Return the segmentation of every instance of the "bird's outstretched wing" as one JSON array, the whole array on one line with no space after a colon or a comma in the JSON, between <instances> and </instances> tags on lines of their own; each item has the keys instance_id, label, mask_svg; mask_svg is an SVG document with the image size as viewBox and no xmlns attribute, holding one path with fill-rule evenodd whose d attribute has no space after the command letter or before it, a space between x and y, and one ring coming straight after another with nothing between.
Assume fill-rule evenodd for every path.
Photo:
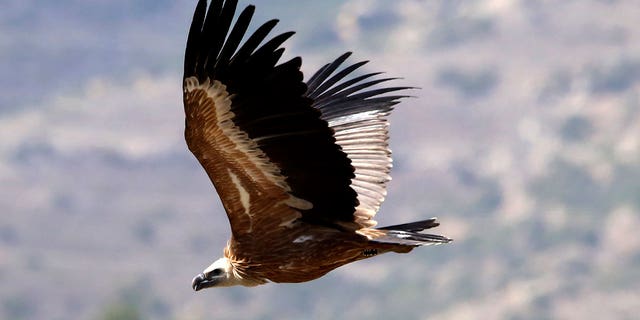
<instances>
[{"instance_id":1,"label":"bird's outstretched wing","mask_svg":"<svg viewBox=\"0 0 640 320\"><path fill-rule=\"evenodd\" d=\"M300 70L301 58L277 64L284 50L279 46L294 33L283 33L263 42L278 21L272 20L264 23L240 45L254 11L254 6L247 7L232 25L237 1L214 0L207 9L207 0L199 0L189 33L185 55L183 96L186 118L185 137L189 148L204 168L218 192L228 215L234 237L265 232L275 226L287 226L299 219L312 223L327 225L353 224L355 208L359 205L357 192L351 187L352 179L357 179L351 161L338 143L328 122L321 108L313 108L313 96L309 95Z\"/></svg>"},{"instance_id":2,"label":"bird's outstretched wing","mask_svg":"<svg viewBox=\"0 0 640 320\"><path fill-rule=\"evenodd\" d=\"M408 96L395 94L395 92L413 88L409 87L395 87L371 88L377 85L397 78L374 78L381 73L370 73L351 78L345 78L368 61L363 61L338 69L352 53L347 52L319 70L309 79L306 96L314 100L313 106L322 112L322 117L334 131L336 142L347 155L355 169L355 176L351 182L351 187L357 192L359 204L354 214L357 223L364 227L374 227L376 223L372 218L377 212L386 195L386 184L391 178L389 174L392 162L390 150L388 146L388 115L400 99Z\"/></svg>"}]
</instances>

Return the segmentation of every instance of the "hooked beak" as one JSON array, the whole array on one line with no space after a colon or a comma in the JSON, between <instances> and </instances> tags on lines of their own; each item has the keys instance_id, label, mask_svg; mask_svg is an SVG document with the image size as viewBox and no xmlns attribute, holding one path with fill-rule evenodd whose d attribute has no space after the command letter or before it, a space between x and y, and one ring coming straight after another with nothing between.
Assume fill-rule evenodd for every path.
<instances>
[{"instance_id":1,"label":"hooked beak","mask_svg":"<svg viewBox=\"0 0 640 320\"><path fill-rule=\"evenodd\" d=\"M207 278L204 273L201 273L192 279L192 288L196 291L215 286L218 282L216 278L210 279Z\"/></svg>"}]
</instances>

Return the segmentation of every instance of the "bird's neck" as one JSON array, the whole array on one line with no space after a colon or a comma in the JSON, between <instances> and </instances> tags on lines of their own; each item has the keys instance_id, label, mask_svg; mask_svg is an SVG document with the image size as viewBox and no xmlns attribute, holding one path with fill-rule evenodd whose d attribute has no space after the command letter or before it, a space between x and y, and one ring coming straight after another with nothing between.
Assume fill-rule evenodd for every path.
<instances>
[{"instance_id":1,"label":"bird's neck","mask_svg":"<svg viewBox=\"0 0 640 320\"><path fill-rule=\"evenodd\" d=\"M228 243L224 250L224 255L226 259L230 262L229 271L235 279L237 283L244 286L251 287L267 283L268 279L256 277L252 271L252 266L250 262L243 259L238 259L236 255L233 252L232 248L229 243Z\"/></svg>"}]
</instances>

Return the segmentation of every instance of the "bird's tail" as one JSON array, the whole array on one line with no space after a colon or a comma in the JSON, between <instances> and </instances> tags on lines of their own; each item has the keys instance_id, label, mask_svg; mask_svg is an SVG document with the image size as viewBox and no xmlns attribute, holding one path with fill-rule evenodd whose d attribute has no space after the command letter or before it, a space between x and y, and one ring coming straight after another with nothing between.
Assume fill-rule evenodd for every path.
<instances>
[{"instance_id":1,"label":"bird's tail","mask_svg":"<svg viewBox=\"0 0 640 320\"><path fill-rule=\"evenodd\" d=\"M439 244L448 243L453 240L445 236L432 234L421 233L422 230L433 228L439 225L436 218L430 218L432 219L423 220L409 223L390 226L379 228L377 230L385 231L383 235L375 238L373 241L383 243L399 244L413 247L418 246Z\"/></svg>"}]
</instances>

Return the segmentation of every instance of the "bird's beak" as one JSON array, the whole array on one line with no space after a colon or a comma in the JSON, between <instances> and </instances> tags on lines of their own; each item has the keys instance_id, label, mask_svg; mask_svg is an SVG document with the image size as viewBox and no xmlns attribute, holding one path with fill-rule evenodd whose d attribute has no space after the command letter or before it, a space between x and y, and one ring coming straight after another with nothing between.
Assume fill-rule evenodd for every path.
<instances>
[{"instance_id":1,"label":"bird's beak","mask_svg":"<svg viewBox=\"0 0 640 320\"><path fill-rule=\"evenodd\" d=\"M216 278L210 279L206 278L205 273L201 273L192 279L192 288L196 291L215 286L218 282Z\"/></svg>"}]
</instances>

